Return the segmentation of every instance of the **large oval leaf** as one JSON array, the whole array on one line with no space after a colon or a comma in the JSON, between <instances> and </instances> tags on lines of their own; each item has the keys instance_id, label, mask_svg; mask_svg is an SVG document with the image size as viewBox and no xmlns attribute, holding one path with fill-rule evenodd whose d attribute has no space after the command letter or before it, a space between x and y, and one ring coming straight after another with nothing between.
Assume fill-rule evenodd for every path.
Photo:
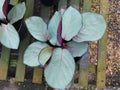
<instances>
[{"instance_id":1,"label":"large oval leaf","mask_svg":"<svg viewBox=\"0 0 120 90\"><path fill-rule=\"evenodd\" d=\"M50 35L50 43L53 45L59 45L59 42L57 40L57 32L60 20L61 20L61 13L56 11L52 18L51 19L48 25L48 31Z\"/></svg>"},{"instance_id":2,"label":"large oval leaf","mask_svg":"<svg viewBox=\"0 0 120 90\"><path fill-rule=\"evenodd\" d=\"M48 47L48 45L44 43L40 42L36 42L32 43L31 45L29 45L24 54L24 64L25 64L32 67L37 66L41 65L40 64L38 58L40 52L43 48Z\"/></svg>"},{"instance_id":3,"label":"large oval leaf","mask_svg":"<svg viewBox=\"0 0 120 90\"><path fill-rule=\"evenodd\" d=\"M0 3L0 20L2 20L6 18L3 12L3 7L5 0L1 0Z\"/></svg>"},{"instance_id":4,"label":"large oval leaf","mask_svg":"<svg viewBox=\"0 0 120 90\"><path fill-rule=\"evenodd\" d=\"M106 27L106 23L102 15L95 13L87 12L82 14L83 20L83 25L81 29L80 30L79 34L72 39L77 42L88 41L94 41L100 39L103 35L105 31Z\"/></svg>"},{"instance_id":5,"label":"large oval leaf","mask_svg":"<svg viewBox=\"0 0 120 90\"><path fill-rule=\"evenodd\" d=\"M53 50L53 48L51 47L46 47L42 49L39 55L39 61L42 66L44 66L46 63L50 58L52 54Z\"/></svg>"},{"instance_id":6,"label":"large oval leaf","mask_svg":"<svg viewBox=\"0 0 120 90\"><path fill-rule=\"evenodd\" d=\"M62 17L62 38L66 40L67 41L71 40L75 35L77 35L82 25L81 18L82 20L81 15L82 14L78 13L80 12L75 9L71 7L69 7L64 13Z\"/></svg>"},{"instance_id":7,"label":"large oval leaf","mask_svg":"<svg viewBox=\"0 0 120 90\"><path fill-rule=\"evenodd\" d=\"M73 57L80 57L81 56L87 51L88 47L88 43L86 42L76 43L78 42L70 41L72 42L68 42L67 45L66 49L68 49L70 53L71 53Z\"/></svg>"},{"instance_id":8,"label":"large oval leaf","mask_svg":"<svg viewBox=\"0 0 120 90\"><path fill-rule=\"evenodd\" d=\"M47 82L51 87L59 89L65 89L67 86L71 81L72 80L75 69L75 64L74 60L72 56L69 52L68 50L59 48L57 48L53 51L53 55L49 64L45 69L45 78Z\"/></svg>"},{"instance_id":9,"label":"large oval leaf","mask_svg":"<svg viewBox=\"0 0 120 90\"><path fill-rule=\"evenodd\" d=\"M8 23L7 25L5 24L1 24L0 29L0 42L5 46L8 48L15 49L17 49L19 45L19 41L20 42L18 33L13 26L14 25L12 25Z\"/></svg>"},{"instance_id":10,"label":"large oval leaf","mask_svg":"<svg viewBox=\"0 0 120 90\"><path fill-rule=\"evenodd\" d=\"M42 41L47 41L49 37L47 29L47 27L46 23L42 20L43 19L37 16L33 16L27 19L26 20L25 22L30 33L35 39Z\"/></svg>"},{"instance_id":11,"label":"large oval leaf","mask_svg":"<svg viewBox=\"0 0 120 90\"><path fill-rule=\"evenodd\" d=\"M20 3L13 7L9 12L7 16L9 21L10 21L11 25L12 24L19 20L23 18L25 11L26 9L24 1L23 3Z\"/></svg>"}]
</instances>

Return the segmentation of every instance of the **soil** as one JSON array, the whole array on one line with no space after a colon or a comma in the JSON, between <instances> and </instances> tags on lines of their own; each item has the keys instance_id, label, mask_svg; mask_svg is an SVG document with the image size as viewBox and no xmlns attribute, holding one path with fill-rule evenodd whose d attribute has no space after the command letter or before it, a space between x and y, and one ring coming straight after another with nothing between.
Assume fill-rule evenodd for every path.
<instances>
[{"instance_id":1,"label":"soil","mask_svg":"<svg viewBox=\"0 0 120 90\"><path fill-rule=\"evenodd\" d=\"M23 83L15 82L15 79L13 78L9 79L11 80L5 81L0 81L0 90L53 90L51 88L44 84L36 84L29 82L31 81L26 81ZM120 87L107 86L106 88L102 89L96 88L96 86L94 85L89 85L89 87L85 89L86 88L79 87L78 84L74 84L71 88L70 90L120 90Z\"/></svg>"}]
</instances>

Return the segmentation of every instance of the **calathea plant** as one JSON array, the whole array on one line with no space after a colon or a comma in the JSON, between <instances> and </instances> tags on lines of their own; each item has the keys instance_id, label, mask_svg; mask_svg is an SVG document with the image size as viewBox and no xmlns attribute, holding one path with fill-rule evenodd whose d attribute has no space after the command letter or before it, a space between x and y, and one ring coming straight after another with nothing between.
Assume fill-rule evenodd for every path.
<instances>
[{"instance_id":1,"label":"calathea plant","mask_svg":"<svg viewBox=\"0 0 120 90\"><path fill-rule=\"evenodd\" d=\"M33 16L27 19L26 20L25 22L30 33L34 38L38 40L39 41L34 42L30 45L29 45L24 54L24 63L29 66L33 67L41 65L46 67L45 68L44 75L47 82L51 87L59 89L65 89L72 79L75 71L75 62L74 58L82 56L87 50L88 46L88 41L94 41L100 39L103 35L105 31L106 25L104 18L100 15L95 13L87 12L80 14L77 10L70 6L70 7L63 12L57 11L55 13L49 22L48 25L42 20L42 18L35 16Z\"/></svg>"},{"instance_id":2,"label":"calathea plant","mask_svg":"<svg viewBox=\"0 0 120 90\"><path fill-rule=\"evenodd\" d=\"M18 33L12 24L13 24L22 18L23 18L25 11L26 7L25 9L25 5L24 1L23 3L20 3L16 5L7 13L8 9L8 0L1 0L0 3L0 43L7 47L7 48L16 49L18 48L19 44L19 37Z\"/></svg>"}]
</instances>

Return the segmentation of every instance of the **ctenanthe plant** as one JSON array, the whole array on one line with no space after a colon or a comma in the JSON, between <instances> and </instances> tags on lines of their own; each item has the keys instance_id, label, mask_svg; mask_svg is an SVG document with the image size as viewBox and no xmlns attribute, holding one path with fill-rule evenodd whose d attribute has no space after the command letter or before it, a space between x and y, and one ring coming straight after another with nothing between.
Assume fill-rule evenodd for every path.
<instances>
[{"instance_id":1,"label":"ctenanthe plant","mask_svg":"<svg viewBox=\"0 0 120 90\"><path fill-rule=\"evenodd\" d=\"M80 57L87 52L88 46L88 41L92 41L99 40L103 35L105 31L106 27L106 23L102 15L96 13L88 12L81 13L74 8L70 6L70 7L63 11L56 11L55 13L47 25L40 17L36 16L29 17L25 22L30 33L37 41L36 41L29 45L24 54L24 64L25 64L32 67L40 66L38 65L44 66L44 73L45 79L50 86L57 89L65 89L70 83L72 81L75 70L75 57Z\"/></svg>"},{"instance_id":2,"label":"ctenanthe plant","mask_svg":"<svg viewBox=\"0 0 120 90\"><path fill-rule=\"evenodd\" d=\"M7 47L7 48L16 49L18 48L20 40L19 38L19 34L18 33L13 25L14 23L23 18L25 11L26 10L25 3L23 2L16 5L8 12L8 0L1 0L0 3L0 43Z\"/></svg>"}]
</instances>

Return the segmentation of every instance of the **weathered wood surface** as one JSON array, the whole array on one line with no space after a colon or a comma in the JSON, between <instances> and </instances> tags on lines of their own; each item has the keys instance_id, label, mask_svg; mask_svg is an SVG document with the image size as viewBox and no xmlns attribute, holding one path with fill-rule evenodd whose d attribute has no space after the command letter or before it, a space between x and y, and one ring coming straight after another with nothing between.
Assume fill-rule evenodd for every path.
<instances>
[{"instance_id":1,"label":"weathered wood surface","mask_svg":"<svg viewBox=\"0 0 120 90\"><path fill-rule=\"evenodd\" d=\"M16 69L16 73L15 77L16 81L20 81L23 82L24 81L25 71L25 65L23 63L23 55L25 50L28 45L30 40L30 36L28 35L20 44L19 55L17 64ZM24 19L28 18L28 17L33 15L33 14L34 0L26 0L26 11ZM21 29L24 30L25 30L23 26ZM24 46L24 47L23 48L23 46Z\"/></svg>"},{"instance_id":2,"label":"weathered wood surface","mask_svg":"<svg viewBox=\"0 0 120 90\"><path fill-rule=\"evenodd\" d=\"M17 4L19 0L10 0L10 4L12 5L16 5Z\"/></svg>"},{"instance_id":3,"label":"weathered wood surface","mask_svg":"<svg viewBox=\"0 0 120 90\"><path fill-rule=\"evenodd\" d=\"M80 4L80 0L71 0L70 2L70 6L71 5L77 9L79 10Z\"/></svg>"},{"instance_id":4,"label":"weathered wood surface","mask_svg":"<svg viewBox=\"0 0 120 90\"><path fill-rule=\"evenodd\" d=\"M50 7L47 7L42 4L41 5L41 11L40 15L46 23L48 23L50 15Z\"/></svg>"},{"instance_id":5,"label":"weathered wood surface","mask_svg":"<svg viewBox=\"0 0 120 90\"><path fill-rule=\"evenodd\" d=\"M106 83L106 67L107 53L107 28L106 31L104 35L100 41L99 39L99 44L98 57L97 72L97 87L100 88L104 88ZM109 6L109 0L100 0L100 14L102 14L106 20L107 23L108 20Z\"/></svg>"},{"instance_id":6,"label":"weathered wood surface","mask_svg":"<svg viewBox=\"0 0 120 90\"><path fill-rule=\"evenodd\" d=\"M25 65L23 63L23 57L24 51L28 45L29 43L29 37L28 37L22 41L20 45L19 55L17 64L16 69L16 73L15 77L16 81L24 82L22 81L24 81L25 71ZM23 46L24 46L24 47L23 48Z\"/></svg>"},{"instance_id":7,"label":"weathered wood surface","mask_svg":"<svg viewBox=\"0 0 120 90\"><path fill-rule=\"evenodd\" d=\"M33 78L32 82L35 83L42 83L42 77L43 79L42 75L43 71L40 67L37 67L34 69Z\"/></svg>"},{"instance_id":8,"label":"weathered wood surface","mask_svg":"<svg viewBox=\"0 0 120 90\"><path fill-rule=\"evenodd\" d=\"M7 75L9 62L10 53L10 49L6 48L7 47L2 46L2 51L0 61L0 80L6 80L7 79Z\"/></svg>"},{"instance_id":9,"label":"weathered wood surface","mask_svg":"<svg viewBox=\"0 0 120 90\"><path fill-rule=\"evenodd\" d=\"M36 9L34 14L41 17L45 22L48 23L50 16L51 16L51 7L47 7L41 3L40 1L37 0L35 0L35 4L39 5L35 7L35 9L39 8L40 10L37 10L37 13L36 10ZM36 68L35 67L33 72L33 80L32 81L33 83L42 83L42 78L43 78L43 70L40 67L36 67ZM38 14L37 14L38 13Z\"/></svg>"},{"instance_id":10,"label":"weathered wood surface","mask_svg":"<svg viewBox=\"0 0 120 90\"><path fill-rule=\"evenodd\" d=\"M79 74L79 86L82 87L87 88L88 86L88 66L89 56L85 59L87 60L82 61L81 59L80 61ZM92 0L84 0L83 5L83 12L86 12L91 10L91 6ZM82 63L84 64L85 63L86 64L83 68Z\"/></svg>"},{"instance_id":11,"label":"weathered wood surface","mask_svg":"<svg viewBox=\"0 0 120 90\"><path fill-rule=\"evenodd\" d=\"M67 8L67 0L60 0L58 7L58 10L65 9Z\"/></svg>"},{"instance_id":12,"label":"weathered wood surface","mask_svg":"<svg viewBox=\"0 0 120 90\"><path fill-rule=\"evenodd\" d=\"M83 12L87 12L91 10L91 8L92 0L84 0L83 7Z\"/></svg>"}]
</instances>

